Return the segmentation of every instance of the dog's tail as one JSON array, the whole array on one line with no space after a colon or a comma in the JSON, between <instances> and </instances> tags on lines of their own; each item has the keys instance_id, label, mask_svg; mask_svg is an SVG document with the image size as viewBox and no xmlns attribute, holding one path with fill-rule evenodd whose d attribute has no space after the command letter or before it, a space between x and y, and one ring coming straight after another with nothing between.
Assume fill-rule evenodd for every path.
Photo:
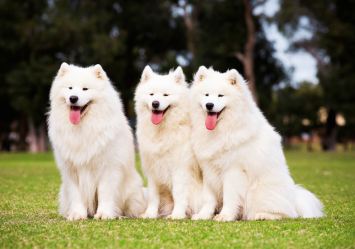
<instances>
[{"instance_id":1,"label":"dog's tail","mask_svg":"<svg viewBox=\"0 0 355 249\"><path fill-rule=\"evenodd\" d=\"M314 194L300 186L301 185L296 185L296 211L301 218L315 218L324 216L323 211L323 206L322 204L317 198Z\"/></svg>"}]
</instances>

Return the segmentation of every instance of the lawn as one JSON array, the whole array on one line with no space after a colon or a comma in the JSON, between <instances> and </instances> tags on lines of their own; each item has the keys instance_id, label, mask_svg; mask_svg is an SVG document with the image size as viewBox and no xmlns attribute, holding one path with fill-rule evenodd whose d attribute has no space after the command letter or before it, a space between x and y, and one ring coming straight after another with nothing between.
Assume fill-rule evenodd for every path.
<instances>
[{"instance_id":1,"label":"lawn","mask_svg":"<svg viewBox=\"0 0 355 249\"><path fill-rule=\"evenodd\" d=\"M287 152L286 155L292 176L296 183L301 184L318 196L325 206L326 217L318 219L286 219L278 221L245 221L222 223L211 221L198 221L184 220L180 221L128 219L104 221L91 219L75 222L69 222L58 216L57 207L57 197L60 184L60 176L51 154L34 155L24 154L0 154L0 248L36 247L41 248L46 247L95 248L93 247L113 248L121 247L128 248L138 247L151 248L225 248L254 247L277 248L281 247L294 248L355 248L355 153L327 153Z\"/></svg>"}]
</instances>

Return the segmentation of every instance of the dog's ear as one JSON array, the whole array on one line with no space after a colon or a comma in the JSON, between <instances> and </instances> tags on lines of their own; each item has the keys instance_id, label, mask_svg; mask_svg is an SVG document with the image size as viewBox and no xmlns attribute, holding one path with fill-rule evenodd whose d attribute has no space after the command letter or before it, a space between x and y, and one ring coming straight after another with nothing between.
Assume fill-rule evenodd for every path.
<instances>
[{"instance_id":1,"label":"dog's ear","mask_svg":"<svg viewBox=\"0 0 355 249\"><path fill-rule=\"evenodd\" d=\"M66 63L64 61L61 65L61 66L58 72L58 76L64 76L66 72L68 72L70 70L70 66Z\"/></svg>"},{"instance_id":2,"label":"dog's ear","mask_svg":"<svg viewBox=\"0 0 355 249\"><path fill-rule=\"evenodd\" d=\"M153 70L151 69L149 65L147 65L144 69L141 77L141 81L139 82L143 83L147 82L154 74Z\"/></svg>"},{"instance_id":3,"label":"dog's ear","mask_svg":"<svg viewBox=\"0 0 355 249\"><path fill-rule=\"evenodd\" d=\"M102 65L98 64L94 66L93 65L92 70L93 72L96 77L102 80L107 79L107 76L105 72L101 66Z\"/></svg>"},{"instance_id":4,"label":"dog's ear","mask_svg":"<svg viewBox=\"0 0 355 249\"><path fill-rule=\"evenodd\" d=\"M173 74L175 82L178 84L183 84L185 81L185 76L181 67L179 66L174 72Z\"/></svg>"},{"instance_id":5,"label":"dog's ear","mask_svg":"<svg viewBox=\"0 0 355 249\"><path fill-rule=\"evenodd\" d=\"M237 85L238 81L238 77L239 73L234 69L233 69L229 71L227 71L226 75L227 73L227 78L230 82L233 85Z\"/></svg>"},{"instance_id":6,"label":"dog's ear","mask_svg":"<svg viewBox=\"0 0 355 249\"><path fill-rule=\"evenodd\" d=\"M195 75L194 80L195 82L199 82L203 81L206 77L208 72L208 69L204 66L200 66L196 74Z\"/></svg>"}]
</instances>

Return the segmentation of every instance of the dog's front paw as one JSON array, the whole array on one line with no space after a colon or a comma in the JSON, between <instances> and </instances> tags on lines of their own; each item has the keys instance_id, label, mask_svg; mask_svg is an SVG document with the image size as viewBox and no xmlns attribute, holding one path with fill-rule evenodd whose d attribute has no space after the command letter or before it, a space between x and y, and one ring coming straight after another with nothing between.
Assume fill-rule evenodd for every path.
<instances>
[{"instance_id":1,"label":"dog's front paw","mask_svg":"<svg viewBox=\"0 0 355 249\"><path fill-rule=\"evenodd\" d=\"M201 214L194 214L191 219L194 220L204 220L211 219L211 215Z\"/></svg>"},{"instance_id":2,"label":"dog's front paw","mask_svg":"<svg viewBox=\"0 0 355 249\"><path fill-rule=\"evenodd\" d=\"M215 216L214 219L215 220L219 222L233 221L236 219L233 217L229 217L226 215L219 214Z\"/></svg>"},{"instance_id":3,"label":"dog's front paw","mask_svg":"<svg viewBox=\"0 0 355 249\"><path fill-rule=\"evenodd\" d=\"M264 213L256 213L254 219L257 220L269 220L282 219L284 216L282 214L278 214Z\"/></svg>"},{"instance_id":4,"label":"dog's front paw","mask_svg":"<svg viewBox=\"0 0 355 249\"><path fill-rule=\"evenodd\" d=\"M167 217L165 218L168 219L176 220L179 219L185 219L186 218L186 214L172 214Z\"/></svg>"},{"instance_id":5,"label":"dog's front paw","mask_svg":"<svg viewBox=\"0 0 355 249\"><path fill-rule=\"evenodd\" d=\"M157 218L147 213L145 213L140 215L139 214L139 218L147 219L150 218Z\"/></svg>"},{"instance_id":6,"label":"dog's front paw","mask_svg":"<svg viewBox=\"0 0 355 249\"><path fill-rule=\"evenodd\" d=\"M80 220L85 219L87 218L87 214L76 212L74 212L72 213L67 216L67 220L72 221Z\"/></svg>"},{"instance_id":7,"label":"dog's front paw","mask_svg":"<svg viewBox=\"0 0 355 249\"><path fill-rule=\"evenodd\" d=\"M115 217L104 212L96 212L98 213L94 215L94 219L99 219L104 220L111 219L115 219Z\"/></svg>"}]
</instances>

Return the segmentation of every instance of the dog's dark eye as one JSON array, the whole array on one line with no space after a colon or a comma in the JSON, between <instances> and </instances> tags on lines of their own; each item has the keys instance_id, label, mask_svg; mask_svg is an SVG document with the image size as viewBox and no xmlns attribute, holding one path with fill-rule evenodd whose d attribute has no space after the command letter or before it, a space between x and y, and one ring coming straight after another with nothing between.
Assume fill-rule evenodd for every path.
<instances>
[{"instance_id":1,"label":"dog's dark eye","mask_svg":"<svg viewBox=\"0 0 355 249\"><path fill-rule=\"evenodd\" d=\"M219 97L223 97L225 96L221 94L219 95L217 96Z\"/></svg>"},{"instance_id":2,"label":"dog's dark eye","mask_svg":"<svg viewBox=\"0 0 355 249\"><path fill-rule=\"evenodd\" d=\"M151 93L150 96L153 96L155 94Z\"/></svg>"},{"instance_id":3,"label":"dog's dark eye","mask_svg":"<svg viewBox=\"0 0 355 249\"><path fill-rule=\"evenodd\" d=\"M83 91L87 91L89 89L87 88L83 88Z\"/></svg>"},{"instance_id":4,"label":"dog's dark eye","mask_svg":"<svg viewBox=\"0 0 355 249\"><path fill-rule=\"evenodd\" d=\"M209 94L205 94L205 96L209 96Z\"/></svg>"},{"instance_id":5,"label":"dog's dark eye","mask_svg":"<svg viewBox=\"0 0 355 249\"><path fill-rule=\"evenodd\" d=\"M169 94L164 94L164 96L169 96Z\"/></svg>"},{"instance_id":6,"label":"dog's dark eye","mask_svg":"<svg viewBox=\"0 0 355 249\"><path fill-rule=\"evenodd\" d=\"M70 90L72 90L72 87L69 87Z\"/></svg>"}]
</instances>

